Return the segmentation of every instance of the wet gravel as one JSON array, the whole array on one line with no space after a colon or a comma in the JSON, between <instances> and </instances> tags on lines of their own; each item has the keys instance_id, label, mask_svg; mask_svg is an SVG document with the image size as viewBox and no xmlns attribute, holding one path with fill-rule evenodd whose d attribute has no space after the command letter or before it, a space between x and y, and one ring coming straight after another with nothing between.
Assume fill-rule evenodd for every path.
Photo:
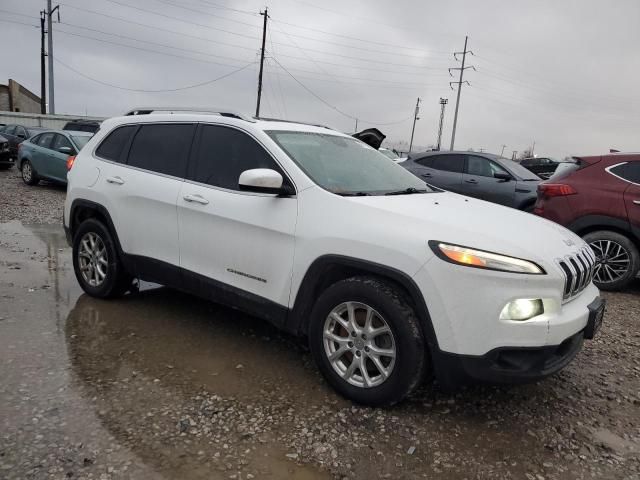
<instances>
[{"instance_id":1,"label":"wet gravel","mask_svg":"<svg viewBox=\"0 0 640 480\"><path fill-rule=\"evenodd\" d=\"M99 301L82 294L73 276L70 254L59 223L65 190L55 187L25 187L14 172L0 172L0 405L0 479L81 478L90 479L149 478L281 478L304 479L328 478L561 479L585 478L640 479L640 282L624 293L604 294L608 302L605 323L600 333L561 374L535 384L515 387L473 387L450 395L428 384L401 405L388 409L362 408L339 397L327 386L314 367L304 343L246 315L166 289L144 284L141 292L115 301ZM7 202L24 208L4 208ZM54 224L22 226L33 222Z\"/></svg>"},{"instance_id":2,"label":"wet gravel","mask_svg":"<svg viewBox=\"0 0 640 480\"><path fill-rule=\"evenodd\" d=\"M28 186L22 181L20 171L14 166L6 170L0 170L0 223L16 220L26 224L41 223L61 224L62 220L66 186L42 181L36 186Z\"/></svg>"}]
</instances>

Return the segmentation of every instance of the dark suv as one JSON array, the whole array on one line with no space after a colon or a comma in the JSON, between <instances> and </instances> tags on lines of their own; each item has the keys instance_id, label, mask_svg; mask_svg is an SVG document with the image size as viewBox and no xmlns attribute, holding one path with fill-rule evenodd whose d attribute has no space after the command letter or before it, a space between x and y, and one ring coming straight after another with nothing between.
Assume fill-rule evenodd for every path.
<instances>
[{"instance_id":1,"label":"dark suv","mask_svg":"<svg viewBox=\"0 0 640 480\"><path fill-rule=\"evenodd\" d=\"M557 177L539 185L537 202L534 213L561 224L583 237L590 245L596 255L597 262L593 281L602 290L619 290L628 285L637 276L640 266L640 154L615 153L601 156L575 158L576 165Z\"/></svg>"},{"instance_id":2,"label":"dark suv","mask_svg":"<svg viewBox=\"0 0 640 480\"><path fill-rule=\"evenodd\" d=\"M541 179L515 162L489 153L481 153L457 151L445 152L436 151L410 154L407 160L399 164L426 182L442 189L523 210L532 211L537 197L536 188Z\"/></svg>"},{"instance_id":3,"label":"dark suv","mask_svg":"<svg viewBox=\"0 0 640 480\"><path fill-rule=\"evenodd\" d=\"M520 165L524 167L541 178L546 179L552 176L560 163L563 163L548 157L529 157L531 158L526 158L520 161Z\"/></svg>"},{"instance_id":4,"label":"dark suv","mask_svg":"<svg viewBox=\"0 0 640 480\"><path fill-rule=\"evenodd\" d=\"M40 127L25 126L21 125L10 124L0 128L0 135L4 137L8 141L9 147L9 154L12 159L17 159L18 145L28 138L38 133L47 130Z\"/></svg>"}]
</instances>

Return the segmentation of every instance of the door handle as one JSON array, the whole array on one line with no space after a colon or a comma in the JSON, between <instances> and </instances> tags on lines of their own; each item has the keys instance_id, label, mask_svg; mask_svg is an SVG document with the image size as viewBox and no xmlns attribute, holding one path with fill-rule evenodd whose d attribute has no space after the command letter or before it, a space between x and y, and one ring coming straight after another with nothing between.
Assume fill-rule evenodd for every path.
<instances>
[{"instance_id":1,"label":"door handle","mask_svg":"<svg viewBox=\"0 0 640 480\"><path fill-rule=\"evenodd\" d=\"M189 195L182 196L184 200L191 203L195 202L204 205L206 205L210 202L204 198L200 195L196 194L191 195L190 193Z\"/></svg>"},{"instance_id":2,"label":"door handle","mask_svg":"<svg viewBox=\"0 0 640 480\"><path fill-rule=\"evenodd\" d=\"M432 178L432 174L428 173L424 173L420 175L423 177L426 178Z\"/></svg>"},{"instance_id":3,"label":"door handle","mask_svg":"<svg viewBox=\"0 0 640 480\"><path fill-rule=\"evenodd\" d=\"M108 183L120 185L124 184L125 182L122 178L118 176L113 176L115 177L108 177L106 180Z\"/></svg>"},{"instance_id":4,"label":"door handle","mask_svg":"<svg viewBox=\"0 0 640 480\"><path fill-rule=\"evenodd\" d=\"M637 205L640 205L640 200L633 200L633 203Z\"/></svg>"},{"instance_id":5,"label":"door handle","mask_svg":"<svg viewBox=\"0 0 640 480\"><path fill-rule=\"evenodd\" d=\"M469 179L464 181L467 183L473 184L477 184L479 182L475 179Z\"/></svg>"}]
</instances>

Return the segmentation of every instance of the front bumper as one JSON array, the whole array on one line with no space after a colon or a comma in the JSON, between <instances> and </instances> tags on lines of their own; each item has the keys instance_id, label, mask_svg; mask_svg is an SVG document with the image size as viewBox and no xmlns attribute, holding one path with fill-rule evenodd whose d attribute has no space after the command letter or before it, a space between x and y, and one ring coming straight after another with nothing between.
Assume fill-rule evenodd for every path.
<instances>
[{"instance_id":1,"label":"front bumper","mask_svg":"<svg viewBox=\"0 0 640 480\"><path fill-rule=\"evenodd\" d=\"M587 324L583 329L565 339L557 345L534 347L499 347L481 356L461 355L439 351L434 357L434 364L438 381L446 388L452 388L463 384L476 383L505 384L518 384L536 381L556 373L568 365L582 348L585 339L592 339L602 323L605 301L598 296L594 301L589 304L587 311Z\"/></svg>"},{"instance_id":2,"label":"front bumper","mask_svg":"<svg viewBox=\"0 0 640 480\"><path fill-rule=\"evenodd\" d=\"M9 150L2 150L4 151L0 151L0 165L14 165L15 161L13 157L11 155Z\"/></svg>"}]
</instances>

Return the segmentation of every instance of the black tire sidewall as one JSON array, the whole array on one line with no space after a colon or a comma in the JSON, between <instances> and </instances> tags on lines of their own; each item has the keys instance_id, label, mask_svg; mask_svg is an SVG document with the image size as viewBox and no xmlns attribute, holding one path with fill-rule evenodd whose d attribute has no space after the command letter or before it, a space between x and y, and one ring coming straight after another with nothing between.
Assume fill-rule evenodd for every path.
<instances>
[{"instance_id":1,"label":"black tire sidewall","mask_svg":"<svg viewBox=\"0 0 640 480\"><path fill-rule=\"evenodd\" d=\"M112 236L104 224L94 219L88 219L81 224L74 236L73 243L73 260L74 272L81 287L86 293L94 297L103 298L108 298L118 294L121 289L120 280L122 276L122 266L119 259L114 241ZM107 251L108 262L106 278L101 285L95 287L88 284L84 279L80 271L78 256L79 247L82 237L89 232L92 232L99 236L103 242Z\"/></svg>"},{"instance_id":2,"label":"black tire sidewall","mask_svg":"<svg viewBox=\"0 0 640 480\"><path fill-rule=\"evenodd\" d=\"M382 406L391 405L401 400L415 388L422 379L427 356L426 347L417 320L413 311L397 292L384 283L366 278L354 278L341 281L330 287L320 296L312 311L309 332L309 343L314 360L331 386L344 396L358 403L373 406ZM341 378L333 368L324 352L323 337L324 323L330 311L338 305L347 301L359 302L369 305L382 315L392 330L396 347L396 358L394 367L390 377L377 387L363 388L352 385Z\"/></svg>"},{"instance_id":3,"label":"black tire sidewall","mask_svg":"<svg viewBox=\"0 0 640 480\"><path fill-rule=\"evenodd\" d=\"M588 233L582 238L589 244L594 241L601 240L609 240L620 244L629 254L631 262L630 267L625 276L614 282L603 284L594 281L600 290L611 291L615 291L623 289L634 280L640 268L640 255L636 246L628 237L617 232L601 230Z\"/></svg>"}]
</instances>

